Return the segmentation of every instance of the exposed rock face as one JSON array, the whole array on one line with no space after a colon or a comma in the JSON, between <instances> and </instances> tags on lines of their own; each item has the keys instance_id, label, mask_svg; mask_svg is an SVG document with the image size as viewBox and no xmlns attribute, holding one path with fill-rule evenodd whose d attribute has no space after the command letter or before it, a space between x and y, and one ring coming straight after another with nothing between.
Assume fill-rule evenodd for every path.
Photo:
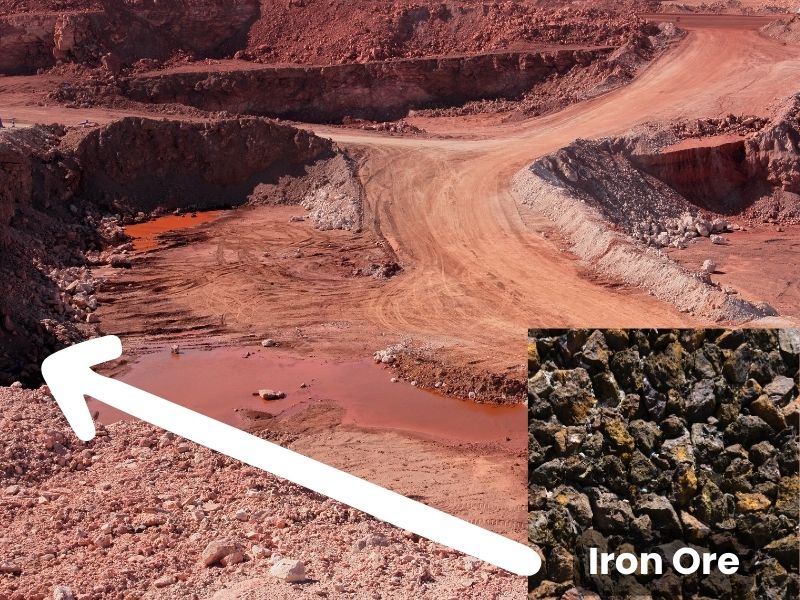
<instances>
[{"instance_id":1,"label":"exposed rock face","mask_svg":"<svg viewBox=\"0 0 800 600\"><path fill-rule=\"evenodd\" d=\"M488 98L515 98L550 76L565 73L577 65L586 65L608 54L609 49L593 50L564 50L549 52L509 52L477 56L411 59L388 62L338 65L319 67L267 67L231 72L180 72L134 77L121 84L123 93L133 100L158 103L179 103L213 111L223 110L316 122L337 122L346 117L386 120L402 117L412 108L460 105L469 100Z\"/></svg>"},{"instance_id":2,"label":"exposed rock face","mask_svg":"<svg viewBox=\"0 0 800 600\"><path fill-rule=\"evenodd\" d=\"M800 96L794 96L776 118L764 128L749 137L731 141L724 139L717 144L705 142L695 146L672 151L668 149L654 153L632 155L633 162L649 174L666 183L695 205L715 213L736 214L747 208L755 198L774 189L784 194L800 195ZM785 215L800 217L799 210L796 215Z\"/></svg>"},{"instance_id":3,"label":"exposed rock face","mask_svg":"<svg viewBox=\"0 0 800 600\"><path fill-rule=\"evenodd\" d=\"M531 330L528 393L529 421L529 541L545 557L542 571L530 580L530 599L563 597L551 591L577 586L599 593L602 598L776 598L796 596L800 587L796 530L800 517L798 396L800 353L791 343L799 330ZM662 577L591 576L588 571L589 547L604 552L655 552L667 558L689 543L701 551L735 553L742 564L735 576L676 576L666 559ZM570 381L584 411L564 413L561 389ZM653 398L660 398L664 404L655 412ZM597 360L597 347L603 347L603 360Z\"/></svg>"},{"instance_id":4,"label":"exposed rock face","mask_svg":"<svg viewBox=\"0 0 800 600\"><path fill-rule=\"evenodd\" d=\"M188 198L196 208L242 204L257 185L271 183L295 168L334 156L334 147L331 142L307 132L259 118L232 119L210 123L165 122L138 118L125 118L87 134L75 147L74 156L82 171L77 193L83 198L104 204L121 203L147 212L161 206L168 208L186 207Z\"/></svg>"},{"instance_id":5,"label":"exposed rock face","mask_svg":"<svg viewBox=\"0 0 800 600\"><path fill-rule=\"evenodd\" d=\"M130 3L115 0L104 4L104 10L17 14L0 18L0 73L27 73L54 65L58 61L98 64L102 55L110 53L127 63L143 58L165 59L179 49L201 58L227 55L244 43L248 27L258 15L258 3L254 0L201 0Z\"/></svg>"},{"instance_id":6,"label":"exposed rock face","mask_svg":"<svg viewBox=\"0 0 800 600\"><path fill-rule=\"evenodd\" d=\"M709 282L707 275L689 272L664 256L641 246L683 248L697 238L706 237L716 244L727 244L727 239L719 234L730 231L729 215L747 219L769 219L790 222L800 221L800 97L795 96L771 123L751 117L735 117L697 122L694 132L726 136L717 144L714 138L688 139L689 124L684 123L617 138L578 141L539 159L515 177L514 189L521 204L530 205L553 220L569 241L574 252L599 271L652 291L657 297L675 304L680 308L713 318L747 319L776 314L772 307L737 300Z\"/></svg>"},{"instance_id":7,"label":"exposed rock face","mask_svg":"<svg viewBox=\"0 0 800 600\"><path fill-rule=\"evenodd\" d=\"M697 206L718 212L729 212L736 207L725 201L735 192L741 191L748 181L748 173L744 139L732 141L723 141L715 145L702 145L696 147L652 154L637 155L633 159L638 166L661 181L666 182L679 194ZM730 206L722 206L723 201Z\"/></svg>"},{"instance_id":8,"label":"exposed rock face","mask_svg":"<svg viewBox=\"0 0 800 600\"><path fill-rule=\"evenodd\" d=\"M34 72L36 69L51 66L54 62L53 52L55 24L58 16L54 14L14 15L0 18L0 74L17 74Z\"/></svg>"},{"instance_id":9,"label":"exposed rock face","mask_svg":"<svg viewBox=\"0 0 800 600\"><path fill-rule=\"evenodd\" d=\"M308 132L255 117L203 123L193 123L127 118L100 128L71 130L55 127L37 127L0 133L0 384L20 379L35 383L42 358L61 345L88 337L95 332L96 289L103 283L93 280L87 268L89 264L109 264L113 267L131 267L130 247L120 225L166 209L197 209L253 203L299 203L325 181L327 194L315 199L310 217L317 227L359 229L361 222L361 191L350 160L331 143Z\"/></svg>"}]
</instances>

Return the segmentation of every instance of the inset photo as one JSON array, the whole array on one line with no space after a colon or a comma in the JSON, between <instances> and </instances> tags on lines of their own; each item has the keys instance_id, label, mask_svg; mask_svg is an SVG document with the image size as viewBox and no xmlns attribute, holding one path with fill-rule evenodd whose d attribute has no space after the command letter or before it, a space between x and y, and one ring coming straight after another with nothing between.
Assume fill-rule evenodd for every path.
<instances>
[{"instance_id":1,"label":"inset photo","mask_svg":"<svg viewBox=\"0 0 800 600\"><path fill-rule=\"evenodd\" d=\"M798 360L800 356L800 329L530 329L528 333L529 490L528 541L542 558L542 569L529 579L529 599L595 600L611 598L664 599L780 599L800 597L798 566L798 514L800 510Z\"/></svg>"}]
</instances>

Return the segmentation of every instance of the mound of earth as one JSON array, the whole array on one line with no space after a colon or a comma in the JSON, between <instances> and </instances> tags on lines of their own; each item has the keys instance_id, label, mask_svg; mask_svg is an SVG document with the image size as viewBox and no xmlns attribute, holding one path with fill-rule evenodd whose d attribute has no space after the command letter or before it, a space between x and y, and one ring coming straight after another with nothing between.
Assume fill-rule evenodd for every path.
<instances>
[{"instance_id":1,"label":"mound of earth","mask_svg":"<svg viewBox=\"0 0 800 600\"><path fill-rule=\"evenodd\" d=\"M0 449L0 518L4 524L0 544L0 595L11 600L134 598L167 600L180 598L278 600L298 598L512 598L524 594L524 580L375 520L351 508L142 423L120 422L106 427L97 423L98 437L86 444L76 439L46 388L35 390L0 388L4 442Z\"/></svg>"},{"instance_id":2,"label":"mound of earth","mask_svg":"<svg viewBox=\"0 0 800 600\"><path fill-rule=\"evenodd\" d=\"M361 220L361 191L351 162L333 143L304 131L256 117L201 123L126 118L98 128L33 127L0 133L0 326L0 382L37 382L39 362L60 345L90 336L96 327L97 290L104 282L94 280L87 267L104 263L116 267L130 267L130 245L120 226L177 209L194 210L254 203L302 203L318 228L360 229Z\"/></svg>"},{"instance_id":3,"label":"mound of earth","mask_svg":"<svg viewBox=\"0 0 800 600\"><path fill-rule=\"evenodd\" d=\"M800 356L800 330L532 330L529 335L529 542L542 554L544 567L531 581L529 598L746 598L790 598L800 594L797 527L800 514L798 360ZM657 553L663 557L664 575L593 575L589 573L589 547L602 552ZM714 570L710 576L678 575L671 567L673 553L688 545L700 552L733 552L742 565L733 576Z\"/></svg>"},{"instance_id":4,"label":"mound of earth","mask_svg":"<svg viewBox=\"0 0 800 600\"><path fill-rule=\"evenodd\" d=\"M710 236L713 243L727 243L722 234L733 228L729 220L766 220L793 223L800 221L800 152L800 96L795 96L773 120L734 116L654 128L649 132L596 140L579 140L537 161L514 178L519 202L539 209L559 224L577 255L601 271L648 289L661 298L675 303L682 309L711 318L754 318L775 314L770 307L732 298L702 276L687 272L664 256L641 247L684 247L693 240Z\"/></svg>"},{"instance_id":5,"label":"mound of earth","mask_svg":"<svg viewBox=\"0 0 800 600\"><path fill-rule=\"evenodd\" d=\"M796 44L800 43L800 16L795 15L788 17L780 18L769 24L761 28L762 33L766 35L790 44Z\"/></svg>"},{"instance_id":6,"label":"mound of earth","mask_svg":"<svg viewBox=\"0 0 800 600\"><path fill-rule=\"evenodd\" d=\"M210 0L126 2L115 0L102 3L102 7L90 9L91 3L81 6L79 10L57 8L58 4L28 11L12 8L0 18L0 73L30 73L62 63L73 63L91 66L102 66L111 73L118 73L122 66L141 60L164 61L178 52L199 57L223 57L229 55L244 43L248 27L257 17L259 9L256 0Z\"/></svg>"}]
</instances>

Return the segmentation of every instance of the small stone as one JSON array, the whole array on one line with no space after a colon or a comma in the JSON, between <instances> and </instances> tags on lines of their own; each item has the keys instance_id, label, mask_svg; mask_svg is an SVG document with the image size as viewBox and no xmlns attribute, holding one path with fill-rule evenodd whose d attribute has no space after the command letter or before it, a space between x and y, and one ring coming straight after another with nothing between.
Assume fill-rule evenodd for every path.
<instances>
[{"instance_id":1,"label":"small stone","mask_svg":"<svg viewBox=\"0 0 800 600\"><path fill-rule=\"evenodd\" d=\"M242 522L246 522L250 519L249 514L246 510L242 509L240 509L234 515L237 520Z\"/></svg>"},{"instance_id":2,"label":"small stone","mask_svg":"<svg viewBox=\"0 0 800 600\"><path fill-rule=\"evenodd\" d=\"M154 586L157 588L163 588L167 587L176 583L178 581L174 575L166 575L154 581Z\"/></svg>"},{"instance_id":3,"label":"small stone","mask_svg":"<svg viewBox=\"0 0 800 600\"><path fill-rule=\"evenodd\" d=\"M219 562L225 567L233 565L238 564L245 561L245 557L242 551L237 550L223 557Z\"/></svg>"},{"instance_id":4,"label":"small stone","mask_svg":"<svg viewBox=\"0 0 800 600\"><path fill-rule=\"evenodd\" d=\"M800 329L780 329L778 332L779 347L781 351L787 354L800 355Z\"/></svg>"},{"instance_id":5,"label":"small stone","mask_svg":"<svg viewBox=\"0 0 800 600\"><path fill-rule=\"evenodd\" d=\"M728 223L725 219L721 218L717 218L712 221L711 226L711 231L714 233L720 233L728 231L729 227Z\"/></svg>"},{"instance_id":6,"label":"small stone","mask_svg":"<svg viewBox=\"0 0 800 600\"><path fill-rule=\"evenodd\" d=\"M716 263L710 259L706 259L702 265L702 270L704 273L713 274L716 270Z\"/></svg>"},{"instance_id":7,"label":"small stone","mask_svg":"<svg viewBox=\"0 0 800 600\"><path fill-rule=\"evenodd\" d=\"M783 403L790 397L796 386L795 382L792 378L780 375L778 375L768 384L763 389L764 393L774 401L779 403Z\"/></svg>"},{"instance_id":8,"label":"small stone","mask_svg":"<svg viewBox=\"0 0 800 600\"><path fill-rule=\"evenodd\" d=\"M269 389L262 389L258 391L258 395L265 400L273 400L282 399L286 397L285 393L281 391L276 391Z\"/></svg>"},{"instance_id":9,"label":"small stone","mask_svg":"<svg viewBox=\"0 0 800 600\"><path fill-rule=\"evenodd\" d=\"M687 536L690 541L697 543L707 538L710 532L710 528L699 520L687 512L683 511L680 514L680 518Z\"/></svg>"},{"instance_id":10,"label":"small stone","mask_svg":"<svg viewBox=\"0 0 800 600\"><path fill-rule=\"evenodd\" d=\"M109 263L111 267L118 268L131 268L131 261L127 257L120 255L113 255L110 259Z\"/></svg>"},{"instance_id":11,"label":"small stone","mask_svg":"<svg viewBox=\"0 0 800 600\"><path fill-rule=\"evenodd\" d=\"M637 509L650 517L655 527L659 530L668 530L677 533L682 532L681 523L677 514L668 499L662 496L649 495L639 502Z\"/></svg>"},{"instance_id":12,"label":"small stone","mask_svg":"<svg viewBox=\"0 0 800 600\"><path fill-rule=\"evenodd\" d=\"M276 346L276 343L274 339L269 338L267 339L262 340L261 345L264 347L272 347Z\"/></svg>"},{"instance_id":13,"label":"small stone","mask_svg":"<svg viewBox=\"0 0 800 600\"><path fill-rule=\"evenodd\" d=\"M6 574L19 575L22 573L22 568L17 565L13 563L8 562L0 563L0 573Z\"/></svg>"},{"instance_id":14,"label":"small stone","mask_svg":"<svg viewBox=\"0 0 800 600\"><path fill-rule=\"evenodd\" d=\"M573 587L569 589L561 596L560 600L601 600L601 596L592 591L582 588Z\"/></svg>"},{"instance_id":15,"label":"small stone","mask_svg":"<svg viewBox=\"0 0 800 600\"><path fill-rule=\"evenodd\" d=\"M53 600L75 600L74 594L70 588L62 585L58 585L54 587L52 596Z\"/></svg>"},{"instance_id":16,"label":"small stone","mask_svg":"<svg viewBox=\"0 0 800 600\"><path fill-rule=\"evenodd\" d=\"M749 407L751 413L756 416L761 418L775 430L780 431L786 427L785 419L782 412L775 404L771 398L764 393L751 403Z\"/></svg>"},{"instance_id":17,"label":"small stone","mask_svg":"<svg viewBox=\"0 0 800 600\"><path fill-rule=\"evenodd\" d=\"M214 540L208 544L201 554L201 561L207 568L219 562L225 557L237 551L236 544L230 540Z\"/></svg>"},{"instance_id":18,"label":"small stone","mask_svg":"<svg viewBox=\"0 0 800 600\"><path fill-rule=\"evenodd\" d=\"M283 558L270 568L270 574L273 576L289 583L301 582L306 580L305 568L303 562L296 560Z\"/></svg>"},{"instance_id":19,"label":"small stone","mask_svg":"<svg viewBox=\"0 0 800 600\"><path fill-rule=\"evenodd\" d=\"M719 245L725 245L729 242L728 241L725 237L719 235L715 235L713 233L710 237L712 244Z\"/></svg>"},{"instance_id":20,"label":"small stone","mask_svg":"<svg viewBox=\"0 0 800 600\"><path fill-rule=\"evenodd\" d=\"M749 493L737 492L736 496L737 500L737 507L740 512L760 512L768 509L771 505L771 501L765 495L758 493Z\"/></svg>"},{"instance_id":21,"label":"small stone","mask_svg":"<svg viewBox=\"0 0 800 600\"><path fill-rule=\"evenodd\" d=\"M716 402L714 386L714 382L709 379L704 379L694 385L691 392L686 400L686 416L688 420L694 422L703 421L714 413L716 406Z\"/></svg>"},{"instance_id":22,"label":"small stone","mask_svg":"<svg viewBox=\"0 0 800 600\"><path fill-rule=\"evenodd\" d=\"M167 516L160 513L143 513L134 518L134 524L143 527L155 527L163 525L167 522Z\"/></svg>"}]
</instances>

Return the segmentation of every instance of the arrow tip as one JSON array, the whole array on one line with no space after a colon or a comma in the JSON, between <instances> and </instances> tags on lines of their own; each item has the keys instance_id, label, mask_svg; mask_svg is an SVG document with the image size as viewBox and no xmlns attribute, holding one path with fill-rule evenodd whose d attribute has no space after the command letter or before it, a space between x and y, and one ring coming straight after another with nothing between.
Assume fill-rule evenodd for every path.
<instances>
[{"instance_id":1,"label":"arrow tip","mask_svg":"<svg viewBox=\"0 0 800 600\"><path fill-rule=\"evenodd\" d=\"M88 391L90 380L95 375L91 370L92 366L118 358L122 353L122 344L117 336L105 336L88 340L61 350L47 357L43 362L41 368L42 374L52 394L77 437L83 441L88 441L94 438L96 430L84 396Z\"/></svg>"}]
</instances>

